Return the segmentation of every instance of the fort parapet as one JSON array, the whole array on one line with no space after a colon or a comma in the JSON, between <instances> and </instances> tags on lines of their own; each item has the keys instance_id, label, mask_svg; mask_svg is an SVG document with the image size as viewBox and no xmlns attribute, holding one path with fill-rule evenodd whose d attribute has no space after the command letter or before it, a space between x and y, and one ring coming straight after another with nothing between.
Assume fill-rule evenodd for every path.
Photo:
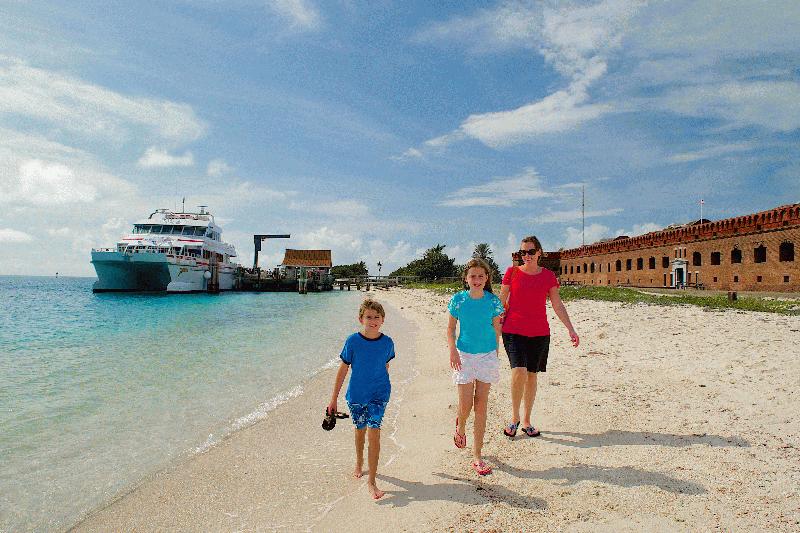
<instances>
[{"instance_id":1,"label":"fort parapet","mask_svg":"<svg viewBox=\"0 0 800 533\"><path fill-rule=\"evenodd\" d=\"M559 251L559 265L555 271L562 282L587 285L657 287L699 286L703 288L740 291L769 291L800 292L800 266L795 257L795 244L800 242L800 204L792 204L753 214L716 221L705 220L629 238L622 237L577 248Z\"/></svg>"}]
</instances>

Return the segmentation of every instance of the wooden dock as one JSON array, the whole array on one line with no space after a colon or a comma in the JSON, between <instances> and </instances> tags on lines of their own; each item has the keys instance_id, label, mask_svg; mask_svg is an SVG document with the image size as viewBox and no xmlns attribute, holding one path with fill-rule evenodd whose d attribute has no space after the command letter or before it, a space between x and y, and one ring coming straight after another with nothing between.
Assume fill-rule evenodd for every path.
<instances>
[{"instance_id":1,"label":"wooden dock","mask_svg":"<svg viewBox=\"0 0 800 533\"><path fill-rule=\"evenodd\" d=\"M359 277L341 278L333 279L333 284L338 286L340 290L351 290L353 286L357 291L363 288L368 291L374 288L380 290L392 287L400 286L404 283L416 279L416 277L400 276L357 276Z\"/></svg>"}]
</instances>

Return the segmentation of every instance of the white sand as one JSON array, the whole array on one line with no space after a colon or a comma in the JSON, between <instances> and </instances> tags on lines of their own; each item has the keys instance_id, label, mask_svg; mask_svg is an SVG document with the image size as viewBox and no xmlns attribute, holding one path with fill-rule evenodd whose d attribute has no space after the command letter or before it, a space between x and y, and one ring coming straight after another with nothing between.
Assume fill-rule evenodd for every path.
<instances>
[{"instance_id":1,"label":"white sand","mask_svg":"<svg viewBox=\"0 0 800 533\"><path fill-rule=\"evenodd\" d=\"M388 493L379 503L370 500L363 480L352 479L353 455L351 423L342 420L331 433L319 427L332 382L332 370L305 383L306 393L279 407L265 420L235 434L216 447L146 481L136 489L78 525L80 531L140 530L361 531L485 530L656 531L694 530L795 531L800 528L800 317L734 311L708 312L696 307L663 307L584 301L566 304L582 342L580 349L572 349L562 324L550 313L553 336L547 374L542 375L533 422L542 429L543 437L507 439L500 432L509 415L509 372L504 353L501 357L501 384L492 390L484 455L496 472L482 479L469 468L470 452L452 447L456 394L450 379L445 336L446 298L415 290L378 291L375 297L388 304L386 332L394 337L399 356L392 368L393 398L384 421L379 485Z\"/></svg>"}]
</instances>

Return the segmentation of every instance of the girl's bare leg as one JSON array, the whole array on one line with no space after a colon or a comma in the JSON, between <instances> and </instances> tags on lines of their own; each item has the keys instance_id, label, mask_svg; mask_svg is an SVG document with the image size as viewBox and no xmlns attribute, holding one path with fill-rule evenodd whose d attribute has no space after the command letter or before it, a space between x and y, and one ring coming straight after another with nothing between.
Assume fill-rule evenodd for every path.
<instances>
[{"instance_id":1,"label":"girl's bare leg","mask_svg":"<svg viewBox=\"0 0 800 533\"><path fill-rule=\"evenodd\" d=\"M368 468L369 468L367 485L373 499L380 499L385 493L376 487L376 476L379 459L380 449L380 429L372 428L368 428L367 433L369 442L368 457Z\"/></svg>"},{"instance_id":2,"label":"girl's bare leg","mask_svg":"<svg viewBox=\"0 0 800 533\"><path fill-rule=\"evenodd\" d=\"M491 384L475 380L474 409L475 416L474 421L474 431L473 456L475 461L480 461L482 457L481 455L487 417L488 399Z\"/></svg>"},{"instance_id":3,"label":"girl's bare leg","mask_svg":"<svg viewBox=\"0 0 800 533\"><path fill-rule=\"evenodd\" d=\"M475 392L475 382L471 383L458 385L459 404L458 405L458 430L459 434L464 435L465 431L466 422L473 407L473 400Z\"/></svg>"}]
</instances>

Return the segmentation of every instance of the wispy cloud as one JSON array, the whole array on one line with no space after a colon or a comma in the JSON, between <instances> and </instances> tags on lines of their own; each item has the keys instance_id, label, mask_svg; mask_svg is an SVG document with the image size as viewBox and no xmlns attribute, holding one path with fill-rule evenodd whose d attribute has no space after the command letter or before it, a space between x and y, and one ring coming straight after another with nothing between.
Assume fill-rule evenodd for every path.
<instances>
[{"instance_id":1,"label":"wispy cloud","mask_svg":"<svg viewBox=\"0 0 800 533\"><path fill-rule=\"evenodd\" d=\"M166 150L155 147L149 147L138 161L137 163L140 167L149 168L187 167L194 166L194 158L192 153L187 151L182 155L172 155Z\"/></svg>"},{"instance_id":2,"label":"wispy cloud","mask_svg":"<svg viewBox=\"0 0 800 533\"><path fill-rule=\"evenodd\" d=\"M679 114L698 117L710 117L722 119L733 127L758 126L767 130L778 132L789 132L800 128L800 83L789 81L732 81L724 83L702 86L689 86L674 90L656 102L668 110Z\"/></svg>"},{"instance_id":3,"label":"wispy cloud","mask_svg":"<svg viewBox=\"0 0 800 533\"><path fill-rule=\"evenodd\" d=\"M20 60L0 55L0 117L24 117L71 132L95 138L104 138L119 142L134 136L137 130L142 128L148 133L168 142L179 143L191 142L203 136L207 129L206 123L199 118L188 104L150 98L129 96L95 85L65 74L33 67Z\"/></svg>"},{"instance_id":4,"label":"wispy cloud","mask_svg":"<svg viewBox=\"0 0 800 533\"><path fill-rule=\"evenodd\" d=\"M480 185L465 187L449 195L439 205L457 207L480 206L510 206L526 200L550 197L555 195L543 189L540 176L534 168L528 167L521 173L513 177L496 178L484 184Z\"/></svg>"},{"instance_id":5,"label":"wispy cloud","mask_svg":"<svg viewBox=\"0 0 800 533\"><path fill-rule=\"evenodd\" d=\"M207 175L211 177L219 177L223 175L227 174L235 170L222 159L213 159L208 163L207 170Z\"/></svg>"},{"instance_id":6,"label":"wispy cloud","mask_svg":"<svg viewBox=\"0 0 800 533\"><path fill-rule=\"evenodd\" d=\"M26 233L21 231L8 228L0 228L0 243L22 243L29 242L33 241L33 237Z\"/></svg>"},{"instance_id":7,"label":"wispy cloud","mask_svg":"<svg viewBox=\"0 0 800 533\"><path fill-rule=\"evenodd\" d=\"M721 145L711 146L696 151L684 152L670 156L669 161L675 163L684 163L716 158L735 153L745 152L757 149L757 145L749 142L744 142L740 143L734 143Z\"/></svg>"},{"instance_id":8,"label":"wispy cloud","mask_svg":"<svg viewBox=\"0 0 800 533\"><path fill-rule=\"evenodd\" d=\"M417 41L433 41L445 39L475 40L475 35L485 35L497 50L521 45L536 49L552 67L568 81L567 86L541 99L514 109L471 115L453 132L436 138L438 146L445 146L467 137L476 139L490 147L497 148L528 141L540 135L566 131L598 118L613 110L609 104L590 103L589 88L606 74L609 57L620 45L628 23L643 3L637 0L605 0L594 5L556 4L549 5L514 3L507 3L492 11L482 10L471 18L460 17L426 30L417 35Z\"/></svg>"},{"instance_id":9,"label":"wispy cloud","mask_svg":"<svg viewBox=\"0 0 800 533\"><path fill-rule=\"evenodd\" d=\"M318 10L312 3L307 0L269 0L267 4L271 10L289 22L290 26L294 29L301 30L316 30L320 28L322 20Z\"/></svg>"}]
</instances>

